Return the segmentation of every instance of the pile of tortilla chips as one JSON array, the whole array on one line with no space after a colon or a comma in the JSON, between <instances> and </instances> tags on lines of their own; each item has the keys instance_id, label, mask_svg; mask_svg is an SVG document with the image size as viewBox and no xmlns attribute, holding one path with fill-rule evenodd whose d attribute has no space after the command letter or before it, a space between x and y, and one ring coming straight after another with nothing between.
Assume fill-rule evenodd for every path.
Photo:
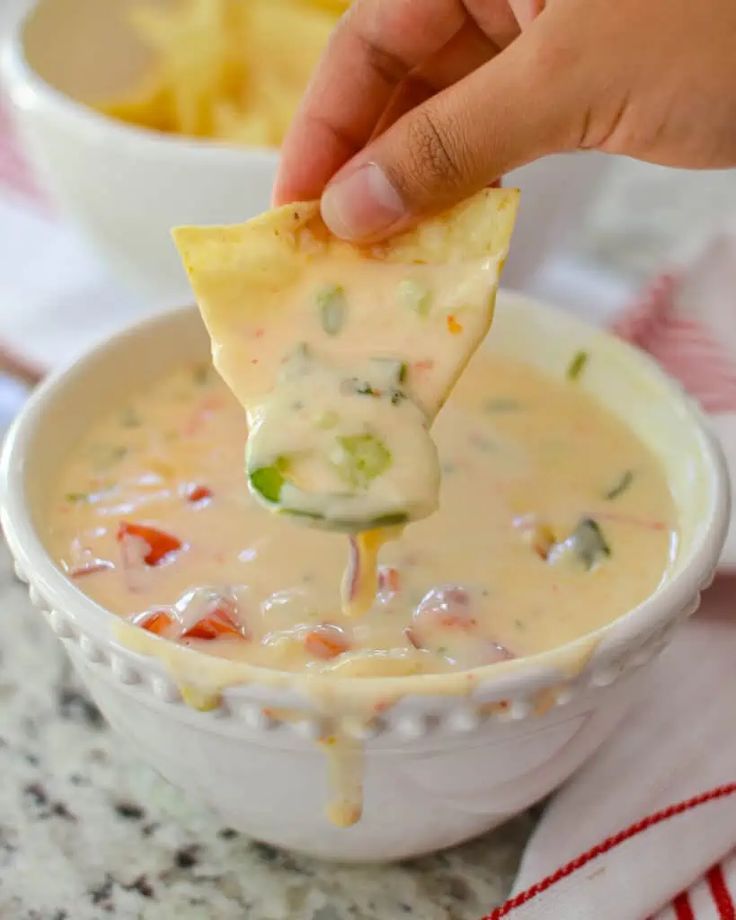
<instances>
[{"instance_id":1,"label":"pile of tortilla chips","mask_svg":"<svg viewBox=\"0 0 736 920\"><path fill-rule=\"evenodd\" d=\"M151 129L197 137L208 137L253 146L279 147L314 68L340 15L347 9L351 0L178 0L167 6L146 5L145 0L131 11L131 24L142 42L152 51L154 64L137 87L124 96L99 103L95 107L113 117Z\"/></svg>"}]
</instances>

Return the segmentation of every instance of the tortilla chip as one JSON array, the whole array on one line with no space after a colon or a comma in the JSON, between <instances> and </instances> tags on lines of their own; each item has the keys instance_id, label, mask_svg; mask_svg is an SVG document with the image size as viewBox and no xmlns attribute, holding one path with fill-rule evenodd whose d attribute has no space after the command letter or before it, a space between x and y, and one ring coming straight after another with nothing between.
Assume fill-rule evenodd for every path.
<instances>
[{"instance_id":1,"label":"tortilla chip","mask_svg":"<svg viewBox=\"0 0 736 920\"><path fill-rule=\"evenodd\" d=\"M375 291L375 299L340 337L323 336L319 346L322 359L349 368L374 355L393 356L410 367L406 389L430 417L434 416L490 326L501 268L507 253L520 195L515 189L488 189L378 246L359 248L333 237L321 219L318 202L300 203L275 209L241 225L225 227L181 227L173 233L212 341L215 366L243 405L274 387L284 353L304 340L304 328L314 330L314 307L307 293L314 277L347 284L352 276L361 278L362 290ZM426 316L397 304L393 293L402 278L417 278L423 286L443 292Z\"/></svg>"},{"instance_id":2,"label":"tortilla chip","mask_svg":"<svg viewBox=\"0 0 736 920\"><path fill-rule=\"evenodd\" d=\"M171 125L168 115L165 89L162 82L156 77L149 78L137 89L126 96L95 103L95 107L99 112L117 120L141 127L159 131L171 131Z\"/></svg>"}]
</instances>

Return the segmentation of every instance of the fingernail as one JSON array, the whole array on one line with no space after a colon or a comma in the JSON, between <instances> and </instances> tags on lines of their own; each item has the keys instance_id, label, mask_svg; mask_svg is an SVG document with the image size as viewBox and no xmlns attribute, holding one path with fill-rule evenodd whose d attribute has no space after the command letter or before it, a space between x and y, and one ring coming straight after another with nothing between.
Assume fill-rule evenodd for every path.
<instances>
[{"instance_id":1,"label":"fingernail","mask_svg":"<svg viewBox=\"0 0 736 920\"><path fill-rule=\"evenodd\" d=\"M332 232L338 237L349 240L368 238L386 231L406 214L406 209L398 193L379 166L373 163L368 163L329 184L322 194L321 211L323 219Z\"/></svg>"}]
</instances>

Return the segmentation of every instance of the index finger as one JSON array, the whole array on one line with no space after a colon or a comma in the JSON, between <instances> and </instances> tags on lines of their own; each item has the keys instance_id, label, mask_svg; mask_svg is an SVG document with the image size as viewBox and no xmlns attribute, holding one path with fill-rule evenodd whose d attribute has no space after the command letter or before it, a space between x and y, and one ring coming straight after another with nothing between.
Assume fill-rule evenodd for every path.
<instances>
[{"instance_id":1,"label":"index finger","mask_svg":"<svg viewBox=\"0 0 736 920\"><path fill-rule=\"evenodd\" d=\"M317 198L336 171L366 144L397 85L416 67L444 46L465 23L467 14L461 0L358 0L340 22L318 67L283 145L281 164L274 191L275 204Z\"/></svg>"}]
</instances>

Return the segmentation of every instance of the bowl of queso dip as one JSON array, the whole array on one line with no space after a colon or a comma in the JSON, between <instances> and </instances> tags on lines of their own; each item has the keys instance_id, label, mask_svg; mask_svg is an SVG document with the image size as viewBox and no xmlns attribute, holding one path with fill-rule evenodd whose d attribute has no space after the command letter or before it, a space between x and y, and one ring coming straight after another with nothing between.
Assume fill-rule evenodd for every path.
<instances>
[{"instance_id":1,"label":"bowl of queso dip","mask_svg":"<svg viewBox=\"0 0 736 920\"><path fill-rule=\"evenodd\" d=\"M6 440L2 471L2 524L22 577L110 723L163 775L220 813L228 823L262 840L329 858L359 861L398 859L445 847L485 831L550 792L593 752L634 705L642 675L678 623L693 611L720 555L728 514L728 493L721 456L694 405L653 364L630 347L549 307L501 292L490 338L475 355L433 427L441 471L440 509L374 548L376 576L362 616L345 611L345 578L355 577L355 537L301 526L263 509L247 491L244 458L247 435L242 409L209 363L207 335L195 310L179 310L131 328L38 389ZM369 450L360 463L381 463Z\"/></svg>"}]
</instances>

